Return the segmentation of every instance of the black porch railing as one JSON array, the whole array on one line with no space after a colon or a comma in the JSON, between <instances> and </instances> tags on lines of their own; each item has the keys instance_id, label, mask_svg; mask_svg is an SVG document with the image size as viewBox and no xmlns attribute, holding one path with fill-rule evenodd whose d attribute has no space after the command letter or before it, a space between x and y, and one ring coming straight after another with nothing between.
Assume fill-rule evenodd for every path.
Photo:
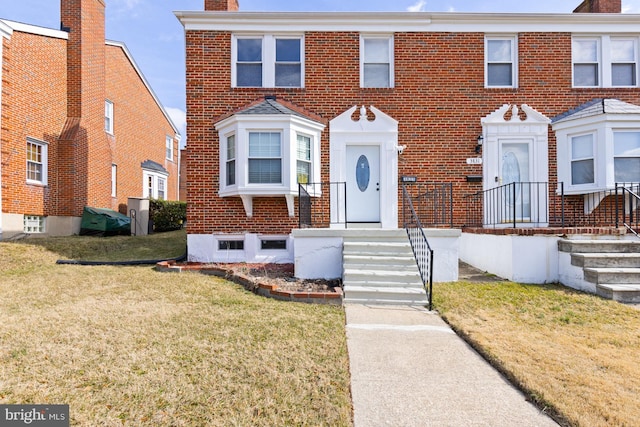
<instances>
[{"instance_id":1,"label":"black porch railing","mask_svg":"<svg viewBox=\"0 0 640 427\"><path fill-rule=\"evenodd\" d=\"M411 201L416 214L423 226L432 228L437 227L444 227L453 228L453 187L452 183L441 183L428 182L424 183L403 184L403 192L406 191ZM403 212L407 209L405 197L403 197Z\"/></svg>"},{"instance_id":2,"label":"black porch railing","mask_svg":"<svg viewBox=\"0 0 640 427\"><path fill-rule=\"evenodd\" d=\"M549 206L548 183L544 182L515 182L472 194L466 197L466 227L484 227L495 226L511 227L526 226L543 227L549 225Z\"/></svg>"},{"instance_id":3,"label":"black porch railing","mask_svg":"<svg viewBox=\"0 0 640 427\"><path fill-rule=\"evenodd\" d=\"M616 227L620 226L618 220L622 218L622 224L630 231L638 237L640 237L640 183L620 184L616 182L616 198L621 197L621 203L616 203L616 220L617 218ZM622 215L620 215L620 210L622 211Z\"/></svg>"},{"instance_id":4,"label":"black porch railing","mask_svg":"<svg viewBox=\"0 0 640 427\"><path fill-rule=\"evenodd\" d=\"M429 244L419 217L416 212L412 199L405 185L403 183L403 221L414 255L425 291L426 291L428 299L428 309L432 311L433 270L433 251Z\"/></svg>"},{"instance_id":5,"label":"black porch railing","mask_svg":"<svg viewBox=\"0 0 640 427\"><path fill-rule=\"evenodd\" d=\"M329 227L334 224L344 224L345 228L347 224L346 212L347 202L345 182L329 182L325 183L317 183L299 184L298 204L299 228L320 228Z\"/></svg>"}]
</instances>

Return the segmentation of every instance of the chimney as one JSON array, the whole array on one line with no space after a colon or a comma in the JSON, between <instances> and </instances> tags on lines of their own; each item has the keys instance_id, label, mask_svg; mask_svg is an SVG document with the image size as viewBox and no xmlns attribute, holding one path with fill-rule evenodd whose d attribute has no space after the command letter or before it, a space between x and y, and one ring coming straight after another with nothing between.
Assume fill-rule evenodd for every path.
<instances>
[{"instance_id":1,"label":"chimney","mask_svg":"<svg viewBox=\"0 0 640 427\"><path fill-rule=\"evenodd\" d=\"M584 0L572 13L622 13L622 6L621 4L622 0Z\"/></svg>"},{"instance_id":2,"label":"chimney","mask_svg":"<svg viewBox=\"0 0 640 427\"><path fill-rule=\"evenodd\" d=\"M204 5L205 11L239 11L239 5L238 0L205 0Z\"/></svg>"}]
</instances>

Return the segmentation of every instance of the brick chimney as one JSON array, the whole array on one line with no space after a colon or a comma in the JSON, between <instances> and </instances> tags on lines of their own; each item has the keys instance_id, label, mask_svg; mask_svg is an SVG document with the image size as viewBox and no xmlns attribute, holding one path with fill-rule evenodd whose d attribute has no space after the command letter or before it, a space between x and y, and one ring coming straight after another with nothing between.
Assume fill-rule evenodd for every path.
<instances>
[{"instance_id":1,"label":"brick chimney","mask_svg":"<svg viewBox=\"0 0 640 427\"><path fill-rule=\"evenodd\" d=\"M205 11L239 11L239 5L238 0L205 0L204 5Z\"/></svg>"},{"instance_id":2,"label":"brick chimney","mask_svg":"<svg viewBox=\"0 0 640 427\"><path fill-rule=\"evenodd\" d=\"M621 0L584 0L572 13L621 13L622 9Z\"/></svg>"},{"instance_id":3,"label":"brick chimney","mask_svg":"<svg viewBox=\"0 0 640 427\"><path fill-rule=\"evenodd\" d=\"M103 189L110 186L112 158L110 144L105 131L106 68L105 49L105 0L60 0L61 20L61 28L69 34L67 44L67 118L59 138L57 153L57 170L55 194L56 201L53 205L57 215L68 216L81 216L84 206L111 208L110 192Z\"/></svg>"}]
</instances>

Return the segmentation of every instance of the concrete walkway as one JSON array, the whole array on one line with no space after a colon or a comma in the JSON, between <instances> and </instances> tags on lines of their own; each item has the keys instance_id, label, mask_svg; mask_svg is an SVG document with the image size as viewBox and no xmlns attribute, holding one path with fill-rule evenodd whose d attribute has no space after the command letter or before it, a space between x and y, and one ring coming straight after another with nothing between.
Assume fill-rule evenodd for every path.
<instances>
[{"instance_id":1,"label":"concrete walkway","mask_svg":"<svg viewBox=\"0 0 640 427\"><path fill-rule=\"evenodd\" d=\"M447 426L534 427L557 426L557 424L531 404L492 367L449 328L437 314L418 307L346 304L346 310L348 351L350 364L355 427L395 426Z\"/></svg>"}]
</instances>

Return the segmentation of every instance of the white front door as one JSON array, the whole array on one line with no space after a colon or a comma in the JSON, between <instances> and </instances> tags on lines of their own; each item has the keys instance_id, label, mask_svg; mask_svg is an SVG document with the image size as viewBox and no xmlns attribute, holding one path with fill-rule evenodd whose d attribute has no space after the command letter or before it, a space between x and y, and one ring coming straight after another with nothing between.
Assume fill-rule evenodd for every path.
<instances>
[{"instance_id":1,"label":"white front door","mask_svg":"<svg viewBox=\"0 0 640 427\"><path fill-rule=\"evenodd\" d=\"M374 223L379 223L381 219L380 214L380 146L366 145L347 145L346 150L346 171L347 175L346 186L347 222Z\"/></svg>"},{"instance_id":2,"label":"white front door","mask_svg":"<svg viewBox=\"0 0 640 427\"><path fill-rule=\"evenodd\" d=\"M531 218L531 193L533 189L530 183L530 155L529 150L530 144L527 142L503 142L501 145L501 165L500 165L503 190L503 222L512 222L514 218L518 221L525 221Z\"/></svg>"}]
</instances>

